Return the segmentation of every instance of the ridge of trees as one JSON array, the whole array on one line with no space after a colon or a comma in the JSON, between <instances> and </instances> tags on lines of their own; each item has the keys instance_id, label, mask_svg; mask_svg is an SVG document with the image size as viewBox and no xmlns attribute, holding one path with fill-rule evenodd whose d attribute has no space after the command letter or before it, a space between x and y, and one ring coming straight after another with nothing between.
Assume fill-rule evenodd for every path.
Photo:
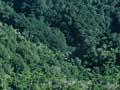
<instances>
[{"instance_id":1,"label":"ridge of trees","mask_svg":"<svg viewBox=\"0 0 120 90\"><path fill-rule=\"evenodd\" d=\"M0 68L0 89L3 90L119 90L120 71L120 8L120 0L0 0Z\"/></svg>"}]
</instances>

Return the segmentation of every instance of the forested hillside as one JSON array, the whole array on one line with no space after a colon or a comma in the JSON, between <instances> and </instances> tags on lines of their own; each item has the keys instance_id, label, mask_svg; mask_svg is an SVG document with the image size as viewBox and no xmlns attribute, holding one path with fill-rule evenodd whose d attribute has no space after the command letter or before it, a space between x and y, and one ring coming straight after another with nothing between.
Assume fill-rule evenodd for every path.
<instances>
[{"instance_id":1,"label":"forested hillside","mask_svg":"<svg viewBox=\"0 0 120 90\"><path fill-rule=\"evenodd\" d=\"M0 0L0 90L120 90L120 0Z\"/></svg>"}]
</instances>

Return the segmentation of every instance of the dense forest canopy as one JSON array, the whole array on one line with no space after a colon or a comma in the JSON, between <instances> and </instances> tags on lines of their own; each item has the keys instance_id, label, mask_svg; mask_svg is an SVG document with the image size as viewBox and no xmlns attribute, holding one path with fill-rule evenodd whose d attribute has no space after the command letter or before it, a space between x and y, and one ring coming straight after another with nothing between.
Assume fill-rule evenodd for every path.
<instances>
[{"instance_id":1,"label":"dense forest canopy","mask_svg":"<svg viewBox=\"0 0 120 90\"><path fill-rule=\"evenodd\" d=\"M119 90L120 88L120 0L0 0L0 90Z\"/></svg>"}]
</instances>

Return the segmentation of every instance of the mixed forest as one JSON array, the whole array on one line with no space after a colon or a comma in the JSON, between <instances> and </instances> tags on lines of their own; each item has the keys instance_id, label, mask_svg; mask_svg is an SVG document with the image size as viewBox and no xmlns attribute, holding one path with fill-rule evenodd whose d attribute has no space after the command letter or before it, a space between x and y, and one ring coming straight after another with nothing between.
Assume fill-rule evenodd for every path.
<instances>
[{"instance_id":1,"label":"mixed forest","mask_svg":"<svg viewBox=\"0 0 120 90\"><path fill-rule=\"evenodd\" d=\"M0 90L120 90L120 0L0 0Z\"/></svg>"}]
</instances>

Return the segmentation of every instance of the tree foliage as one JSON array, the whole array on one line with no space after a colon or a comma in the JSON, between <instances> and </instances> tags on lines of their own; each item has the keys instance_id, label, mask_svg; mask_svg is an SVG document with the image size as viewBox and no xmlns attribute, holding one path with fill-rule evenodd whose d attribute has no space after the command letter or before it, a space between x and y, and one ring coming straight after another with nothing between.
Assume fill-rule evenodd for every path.
<instances>
[{"instance_id":1,"label":"tree foliage","mask_svg":"<svg viewBox=\"0 0 120 90\"><path fill-rule=\"evenodd\" d=\"M120 70L120 8L120 0L0 0L0 90L119 90L120 88L119 82Z\"/></svg>"}]
</instances>

